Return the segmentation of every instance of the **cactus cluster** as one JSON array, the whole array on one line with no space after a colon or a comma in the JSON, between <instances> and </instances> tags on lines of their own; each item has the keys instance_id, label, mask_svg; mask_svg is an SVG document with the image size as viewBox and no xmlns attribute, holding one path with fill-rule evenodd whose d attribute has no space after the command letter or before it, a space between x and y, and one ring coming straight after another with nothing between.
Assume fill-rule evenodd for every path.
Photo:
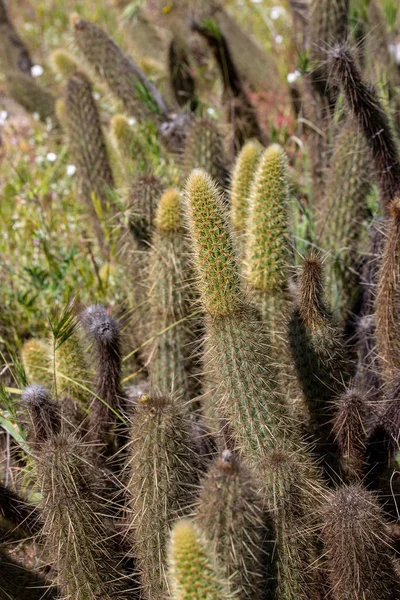
<instances>
[{"instance_id":1,"label":"cactus cluster","mask_svg":"<svg viewBox=\"0 0 400 600\"><path fill-rule=\"evenodd\" d=\"M29 473L31 489L20 493L0 483L0 597L9 599L126 600L395 600L400 598L399 520L400 352L400 163L394 119L367 81L367 73L349 48L348 2L336 0L310 3L313 72L304 78L304 99L312 97L314 115L324 115L327 131L323 173L311 165L316 190L326 178L325 198L316 197L316 224L319 244L297 261L290 207L294 193L293 154L276 143L268 144L232 59L227 42L211 18L191 27L208 40L223 76L223 104L236 102L240 109L233 131L236 158L216 121L199 113L199 103L186 46L178 39L169 46L170 82L179 110L173 113L155 85L100 27L75 15L71 18L74 42L97 81L104 81L126 112L106 119L94 97L91 77L61 50L51 60L65 82L59 120L77 167L76 203L83 202L101 255L128 282L131 322L105 304L71 305L50 320L47 338L26 340L20 350L26 382L16 407L16 424L22 440L18 460ZM35 565L18 564L9 550L9 538L35 546ZM0 24L23 56L27 55L0 0ZM124 363L134 353L143 388L130 385ZM365 233L372 215L366 198L375 181L380 200L368 237ZM125 185L120 190L112 155L116 153ZM30 77L18 62L9 77ZM6 63L16 60L4 36ZM158 169L151 157L149 147L157 147ZM316 145L315 130L305 142ZM6 388L14 403L16 389Z\"/></svg>"}]
</instances>

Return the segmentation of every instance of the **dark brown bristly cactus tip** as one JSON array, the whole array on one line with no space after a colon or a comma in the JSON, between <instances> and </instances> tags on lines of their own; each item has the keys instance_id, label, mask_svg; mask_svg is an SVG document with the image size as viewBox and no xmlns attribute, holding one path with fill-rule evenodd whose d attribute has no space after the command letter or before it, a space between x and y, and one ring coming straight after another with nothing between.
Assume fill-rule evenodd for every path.
<instances>
[{"instance_id":1,"label":"dark brown bristly cactus tip","mask_svg":"<svg viewBox=\"0 0 400 600\"><path fill-rule=\"evenodd\" d=\"M23 408L28 422L28 436L31 443L37 444L41 444L45 442L51 437L58 434L61 428L61 418L59 406L54 402L45 388L39 385L32 385L24 389L21 399Z\"/></svg>"},{"instance_id":2,"label":"dark brown bristly cactus tip","mask_svg":"<svg viewBox=\"0 0 400 600\"><path fill-rule=\"evenodd\" d=\"M363 473L364 460L367 431L367 425L368 403L364 394L355 389L350 389L340 396L336 403L337 410L333 425L333 431L341 453L341 458L343 465L343 469L350 481L355 481L361 480Z\"/></svg>"},{"instance_id":3,"label":"dark brown bristly cactus tip","mask_svg":"<svg viewBox=\"0 0 400 600\"><path fill-rule=\"evenodd\" d=\"M387 212L388 204L400 194L400 164L398 151L395 139L391 130L389 118L382 105L374 88L367 84L363 79L347 43L337 43L329 52L328 59L331 69L331 79L342 87L345 97L363 132L373 157L378 185L380 189L382 208Z\"/></svg>"},{"instance_id":4,"label":"dark brown bristly cactus tip","mask_svg":"<svg viewBox=\"0 0 400 600\"><path fill-rule=\"evenodd\" d=\"M359 485L341 487L332 494L322 511L323 519L322 536L326 553L326 564L332 591L332 600L395 600L399 598L399 581L391 548L385 532L385 526L380 509L374 496Z\"/></svg>"}]
</instances>

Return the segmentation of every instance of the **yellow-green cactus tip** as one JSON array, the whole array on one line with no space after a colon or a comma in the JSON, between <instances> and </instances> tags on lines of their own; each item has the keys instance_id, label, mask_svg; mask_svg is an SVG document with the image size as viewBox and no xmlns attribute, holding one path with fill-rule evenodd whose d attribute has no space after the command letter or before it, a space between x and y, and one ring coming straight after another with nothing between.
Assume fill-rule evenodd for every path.
<instances>
[{"instance_id":1,"label":"yellow-green cactus tip","mask_svg":"<svg viewBox=\"0 0 400 600\"><path fill-rule=\"evenodd\" d=\"M53 51L50 58L53 69L56 73L65 78L69 78L74 72L78 70L78 66L76 61L74 57L66 51L62 49L57 49Z\"/></svg>"},{"instance_id":2,"label":"yellow-green cactus tip","mask_svg":"<svg viewBox=\"0 0 400 600\"><path fill-rule=\"evenodd\" d=\"M232 239L220 189L207 172L201 169L195 169L190 175L187 182L185 198L185 209L191 242L193 249L195 266L199 276L199 285L203 304L206 311L212 316L217 317L234 313L242 304L241 286Z\"/></svg>"},{"instance_id":3,"label":"yellow-green cactus tip","mask_svg":"<svg viewBox=\"0 0 400 600\"><path fill-rule=\"evenodd\" d=\"M155 223L156 227L160 232L169 233L175 232L179 230L183 224L181 196L179 190L171 188L165 191L160 200L155 219Z\"/></svg>"}]
</instances>

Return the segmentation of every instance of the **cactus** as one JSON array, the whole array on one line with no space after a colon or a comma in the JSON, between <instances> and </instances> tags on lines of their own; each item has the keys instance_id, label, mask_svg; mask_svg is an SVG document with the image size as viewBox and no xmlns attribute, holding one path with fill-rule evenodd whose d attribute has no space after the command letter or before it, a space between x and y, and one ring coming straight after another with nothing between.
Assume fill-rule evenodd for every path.
<instances>
[{"instance_id":1,"label":"cactus","mask_svg":"<svg viewBox=\"0 0 400 600\"><path fill-rule=\"evenodd\" d=\"M327 269L328 277L327 286L331 293L333 306L340 311L353 306L357 289L357 277L354 273L354 266L357 260L358 244L362 234L365 220L368 216L368 209L366 199L371 185L370 176L370 161L369 152L362 133L352 119L348 119L342 125L336 138L326 185L326 202L321 216L320 231L320 244L329 253ZM339 266L334 266L337 261Z\"/></svg>"},{"instance_id":2,"label":"cactus","mask_svg":"<svg viewBox=\"0 0 400 600\"><path fill-rule=\"evenodd\" d=\"M110 315L108 311L101 305L92 305L85 310L80 317L84 329L93 342L97 365L95 389L96 396L91 407L91 434L93 442L98 446L96 450L99 454L102 450L107 454L112 454L126 445L127 427L124 421L127 409L127 398L121 386L121 351L120 328L118 321Z\"/></svg>"},{"instance_id":3,"label":"cactus","mask_svg":"<svg viewBox=\"0 0 400 600\"><path fill-rule=\"evenodd\" d=\"M191 71L190 63L186 47L183 41L177 38L173 38L170 43L168 51L168 66L170 86L174 95L174 97L178 105L183 108L187 107L192 111L196 110L198 102L195 95L196 87L196 83Z\"/></svg>"},{"instance_id":4,"label":"cactus","mask_svg":"<svg viewBox=\"0 0 400 600\"><path fill-rule=\"evenodd\" d=\"M313 84L321 96L328 96L330 101L334 99L328 83L329 78L326 66L322 66L326 61L326 46L335 43L347 41L348 31L348 26L349 0L312 0L310 7L310 21L309 25L311 42L311 57L316 63L316 67L312 75Z\"/></svg>"},{"instance_id":5,"label":"cactus","mask_svg":"<svg viewBox=\"0 0 400 600\"><path fill-rule=\"evenodd\" d=\"M251 307L246 303L242 289L226 215L220 192L208 174L201 170L194 170L189 179L186 190L186 215L196 270L199 277L200 296L203 307L207 315L206 323L207 343L207 368L215 378L215 387L211 396L217 407L219 418L228 418L237 444L245 453L248 458L259 458L269 448L273 447L276 439L287 427L287 411L276 388L276 375L268 350L269 341Z\"/></svg>"},{"instance_id":6,"label":"cactus","mask_svg":"<svg viewBox=\"0 0 400 600\"><path fill-rule=\"evenodd\" d=\"M171 533L171 539L169 549L169 574L171 590L171 596L173 600L202 600L206 598L210 600L228 600L232 597L227 590L227 584L221 575L210 550L205 543L193 523L187 520L183 520L176 523Z\"/></svg>"},{"instance_id":7,"label":"cactus","mask_svg":"<svg viewBox=\"0 0 400 600\"><path fill-rule=\"evenodd\" d=\"M50 359L51 351L49 344L46 340L32 339L26 342L25 342L21 350L21 357L27 379L29 384L37 384L42 385L45 387L51 388L53 384L53 376Z\"/></svg>"},{"instance_id":8,"label":"cactus","mask_svg":"<svg viewBox=\"0 0 400 600\"><path fill-rule=\"evenodd\" d=\"M273 588L273 559L274 533L251 475L242 464L239 458L226 449L212 464L202 483L195 517L197 526L213 549L215 555L220 558L225 580L229 581L229 587L232 594L236 593L239 598L244 599L264 597L272 597L271 588ZM266 577L268 590L266 595L264 589Z\"/></svg>"},{"instance_id":9,"label":"cactus","mask_svg":"<svg viewBox=\"0 0 400 600\"><path fill-rule=\"evenodd\" d=\"M317 445L317 452L323 456L327 474L332 477L338 469L335 444L332 436L330 420L333 415L332 399L344 390L349 377L349 358L342 335L325 302L324 294L322 266L320 260L315 253L303 261L301 277L298 286L298 296L289 325L289 342L297 374L309 409L311 425ZM340 378L336 375L340 371Z\"/></svg>"},{"instance_id":10,"label":"cactus","mask_svg":"<svg viewBox=\"0 0 400 600\"><path fill-rule=\"evenodd\" d=\"M387 212L390 202L400 194L400 165L399 156L395 140L391 131L388 117L377 96L375 90L363 81L354 59L345 44L337 44L330 52L330 64L332 71L332 77L340 83L349 106L357 120L372 154L376 172L376 176L381 195L381 203L383 211Z\"/></svg>"},{"instance_id":11,"label":"cactus","mask_svg":"<svg viewBox=\"0 0 400 600\"><path fill-rule=\"evenodd\" d=\"M35 447L40 447L40 445L46 443L51 436L60 434L61 428L61 413L59 405L52 400L46 389L39 385L32 385L24 389L22 396L22 403L28 424L28 439L31 445Z\"/></svg>"},{"instance_id":12,"label":"cactus","mask_svg":"<svg viewBox=\"0 0 400 600\"><path fill-rule=\"evenodd\" d=\"M149 257L148 293L151 324L150 331L150 339L155 338L149 349L150 361L149 369L151 386L160 392L180 397L185 401L189 401L195 397L199 387L195 377L196 360L193 355L197 349L197 341L200 324L195 311L193 290L191 284L193 278L184 227L180 192L174 189L168 189L161 197L155 218L155 231Z\"/></svg>"},{"instance_id":13,"label":"cactus","mask_svg":"<svg viewBox=\"0 0 400 600\"><path fill-rule=\"evenodd\" d=\"M53 127L57 127L58 123L55 111L55 98L51 92L39 84L35 79L23 72L15 70L7 72L6 84L8 94L29 113L38 114L39 118L43 121L51 120Z\"/></svg>"},{"instance_id":14,"label":"cactus","mask_svg":"<svg viewBox=\"0 0 400 600\"><path fill-rule=\"evenodd\" d=\"M351 598L357 600L391 600L399 597L399 580L382 516L374 496L358 485L339 488L331 495L322 511L323 519L322 536L326 552L327 570L334 600L347 600Z\"/></svg>"},{"instance_id":15,"label":"cactus","mask_svg":"<svg viewBox=\"0 0 400 600\"><path fill-rule=\"evenodd\" d=\"M309 457L302 453L288 451L284 446L282 450L278 447L266 455L260 465L262 472L263 491L271 510L271 514L275 528L276 544L277 597L286 600L298 600L321 599L325 597L323 574L313 512L320 506L324 496L324 489L321 483L319 472Z\"/></svg>"},{"instance_id":16,"label":"cactus","mask_svg":"<svg viewBox=\"0 0 400 600\"><path fill-rule=\"evenodd\" d=\"M235 162L232 177L230 193L230 210L232 226L237 237L240 238L245 235L249 206L249 201L251 189L260 159L262 147L256 142L250 141L244 145ZM238 239L240 247L242 244Z\"/></svg>"},{"instance_id":17,"label":"cactus","mask_svg":"<svg viewBox=\"0 0 400 600\"><path fill-rule=\"evenodd\" d=\"M178 404L167 397L156 394L140 398L132 425L128 462L130 466L130 474L127 484L132 514L130 530L135 550L141 567L143 584L147 595L152 598L163 598L167 588L166 575L164 571L164 561L166 554L168 532L174 520L187 514L194 499L195 487L198 482L198 466L195 451L190 435L190 423L185 411Z\"/></svg>"},{"instance_id":18,"label":"cactus","mask_svg":"<svg viewBox=\"0 0 400 600\"><path fill-rule=\"evenodd\" d=\"M225 155L224 144L222 136L218 129L217 123L209 118L200 118L195 121L190 130L187 138L184 150L183 163L184 174L187 178L193 169L201 168L208 172L213 179L223 187L227 184L227 159Z\"/></svg>"},{"instance_id":19,"label":"cactus","mask_svg":"<svg viewBox=\"0 0 400 600\"><path fill-rule=\"evenodd\" d=\"M57 584L65 595L81 600L95 599L100 596L106 599L115 598L115 594L122 598L130 598L126 594L132 584L120 570L118 552L103 517L101 497L102 491L99 475L88 461L80 441L74 436L60 432L60 423L50 399L41 388L32 386L24 391L23 401L32 421L36 441L37 477L42 497L43 531L47 553L57 570Z\"/></svg>"},{"instance_id":20,"label":"cactus","mask_svg":"<svg viewBox=\"0 0 400 600\"><path fill-rule=\"evenodd\" d=\"M288 302L285 296L285 288L288 277L288 267L291 262L287 213L289 197L288 167L287 158L282 148L277 145L271 145L262 155L253 184L250 196L246 238L245 261L245 273L247 282L250 288L254 293L254 298L266 323L267 328L271 333L271 341L275 347L280 346L282 352L286 315L288 308Z\"/></svg>"},{"instance_id":21,"label":"cactus","mask_svg":"<svg viewBox=\"0 0 400 600\"><path fill-rule=\"evenodd\" d=\"M400 264L400 198L391 203L390 208L391 214L389 230L385 243L381 266L379 274L378 290L376 300L376 329L377 349L381 365L382 373L385 380L391 380L400 367L400 339L398 329L398 311Z\"/></svg>"},{"instance_id":22,"label":"cactus","mask_svg":"<svg viewBox=\"0 0 400 600\"><path fill-rule=\"evenodd\" d=\"M371 315L365 315L358 320L357 327L357 339L358 361L355 376L355 382L358 389L372 399L379 399L382 388L382 379L379 366L379 358L377 353L376 340L376 323L375 316Z\"/></svg>"},{"instance_id":23,"label":"cactus","mask_svg":"<svg viewBox=\"0 0 400 600\"><path fill-rule=\"evenodd\" d=\"M105 81L110 91L120 99L127 113L141 120L151 117L152 115L165 117L168 112L168 108L163 98L156 88L145 76L139 68L100 27L73 14L71 20L73 27L74 41L78 49L99 77Z\"/></svg>"},{"instance_id":24,"label":"cactus","mask_svg":"<svg viewBox=\"0 0 400 600\"><path fill-rule=\"evenodd\" d=\"M350 389L342 394L336 401L336 414L334 418L333 429L341 454L342 468L350 482L356 482L361 481L364 472L368 422L368 404L365 399L357 389Z\"/></svg>"},{"instance_id":25,"label":"cactus","mask_svg":"<svg viewBox=\"0 0 400 600\"><path fill-rule=\"evenodd\" d=\"M57 49L53 51L50 57L50 61L54 71L62 78L67 80L74 75L75 72L79 70L77 62L75 58L68 52L62 49Z\"/></svg>"},{"instance_id":26,"label":"cactus","mask_svg":"<svg viewBox=\"0 0 400 600\"><path fill-rule=\"evenodd\" d=\"M29 52L25 44L17 32L11 20L5 4L5 0L0 0L0 60L3 64L6 70L11 71L17 70L30 75L31 69L33 65Z\"/></svg>"},{"instance_id":27,"label":"cactus","mask_svg":"<svg viewBox=\"0 0 400 600\"><path fill-rule=\"evenodd\" d=\"M76 71L68 81L66 99L66 109L67 129L70 152L76 163L81 197L90 216L92 226L98 240L100 248L107 257L108 251L101 220L98 213L99 211L103 219L107 219L110 215L111 192L114 187L114 180L107 151L105 139L102 131L99 114L93 96L91 83L85 74ZM101 203L99 207L95 207L97 202Z\"/></svg>"}]
</instances>

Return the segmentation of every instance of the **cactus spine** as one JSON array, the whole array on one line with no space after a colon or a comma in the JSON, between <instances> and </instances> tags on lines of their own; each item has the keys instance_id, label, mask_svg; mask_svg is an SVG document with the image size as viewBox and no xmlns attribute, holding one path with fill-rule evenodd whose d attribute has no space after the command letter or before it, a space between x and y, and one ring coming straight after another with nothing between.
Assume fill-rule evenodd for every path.
<instances>
[{"instance_id":1,"label":"cactus spine","mask_svg":"<svg viewBox=\"0 0 400 600\"><path fill-rule=\"evenodd\" d=\"M221 576L211 552L192 522L185 520L176 523L172 531L169 552L169 574L172 596L173 600L202 600L206 598L210 600L219 600L232 598L227 591L227 585Z\"/></svg>"},{"instance_id":2,"label":"cactus spine","mask_svg":"<svg viewBox=\"0 0 400 600\"><path fill-rule=\"evenodd\" d=\"M168 533L174 520L187 514L194 499L195 488L198 483L197 465L195 451L191 441L188 416L180 406L165 396L154 395L141 397L132 425L128 464L131 472L127 485L132 513L131 534L142 572L142 578L147 598L163 598L168 587L164 570L164 561L166 554Z\"/></svg>"}]
</instances>

